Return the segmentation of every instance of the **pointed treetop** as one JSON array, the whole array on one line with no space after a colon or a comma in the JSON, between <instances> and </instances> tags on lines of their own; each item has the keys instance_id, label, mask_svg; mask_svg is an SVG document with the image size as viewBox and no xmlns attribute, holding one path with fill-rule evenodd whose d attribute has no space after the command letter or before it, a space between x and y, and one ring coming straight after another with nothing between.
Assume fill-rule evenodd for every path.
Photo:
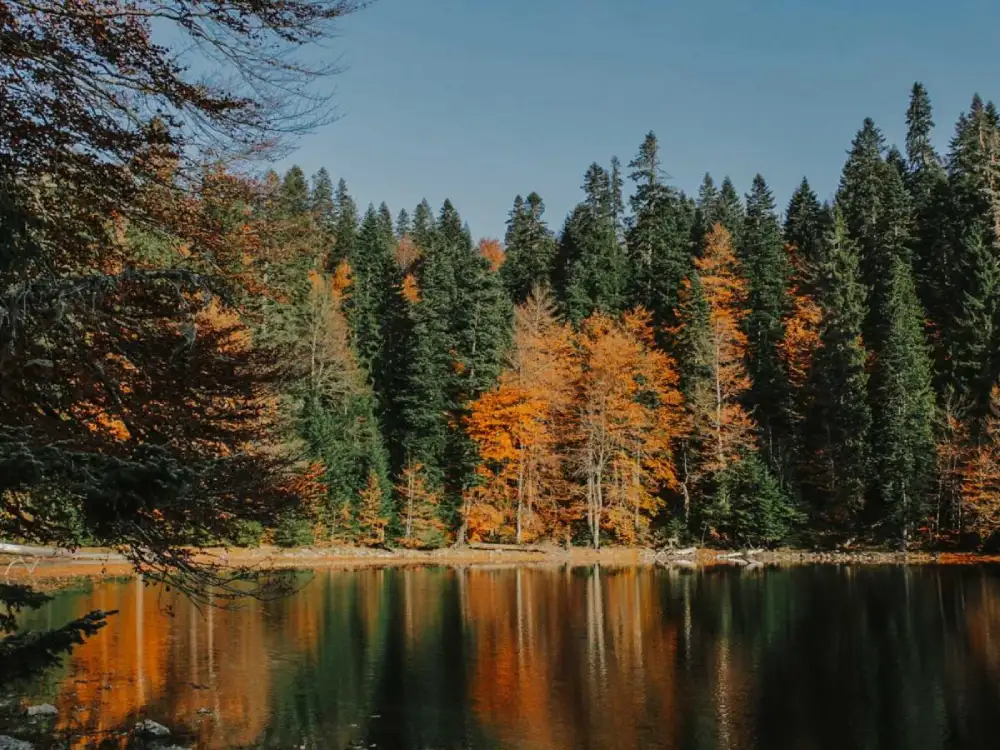
<instances>
[{"instance_id":1,"label":"pointed treetop","mask_svg":"<svg viewBox=\"0 0 1000 750\"><path fill-rule=\"evenodd\" d=\"M930 140L932 130L935 124L932 115L932 105L927 92L922 83L916 82L913 86L906 118L907 125L906 150L909 171L914 172L929 167L937 163L938 159Z\"/></svg>"},{"instance_id":2,"label":"pointed treetop","mask_svg":"<svg viewBox=\"0 0 1000 750\"><path fill-rule=\"evenodd\" d=\"M632 170L628 176L633 182L651 187L657 185L661 180L663 175L659 153L659 145L655 133L650 131L646 136L636 156L627 166Z\"/></svg>"}]
</instances>

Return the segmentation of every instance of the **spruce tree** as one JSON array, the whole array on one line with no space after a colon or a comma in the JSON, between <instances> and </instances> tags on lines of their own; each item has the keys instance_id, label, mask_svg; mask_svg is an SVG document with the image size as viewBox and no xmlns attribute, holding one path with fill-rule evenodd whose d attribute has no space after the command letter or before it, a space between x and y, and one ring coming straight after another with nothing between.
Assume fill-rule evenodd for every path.
<instances>
[{"instance_id":1,"label":"spruce tree","mask_svg":"<svg viewBox=\"0 0 1000 750\"><path fill-rule=\"evenodd\" d=\"M312 178L312 191L310 197L310 207L317 226L324 236L332 239L334 229L336 221L336 208L334 200L334 190L332 181L329 174L325 168L320 168Z\"/></svg>"},{"instance_id":2,"label":"spruce tree","mask_svg":"<svg viewBox=\"0 0 1000 750\"><path fill-rule=\"evenodd\" d=\"M906 260L912 229L912 208L899 170L884 159L885 145L883 135L871 119L867 118L854 140L843 170L837 197L838 208L842 211L847 232L859 251L863 281L866 287L869 312L865 326L866 344L878 349L880 328L876 316L884 304L890 267L897 256Z\"/></svg>"},{"instance_id":3,"label":"spruce tree","mask_svg":"<svg viewBox=\"0 0 1000 750\"><path fill-rule=\"evenodd\" d=\"M373 206L369 206L361 225L351 254L347 259L351 267L352 279L347 306L348 317L354 337L354 345L362 365L376 378L385 367L385 339L383 327L388 304L388 296L391 292L391 275L394 264L391 237L386 236L383 220Z\"/></svg>"},{"instance_id":4,"label":"spruce tree","mask_svg":"<svg viewBox=\"0 0 1000 750\"><path fill-rule=\"evenodd\" d=\"M395 232L397 239L401 239L410 233L412 226L410 216L406 209L401 209L397 216L395 226Z\"/></svg>"},{"instance_id":5,"label":"spruce tree","mask_svg":"<svg viewBox=\"0 0 1000 750\"><path fill-rule=\"evenodd\" d=\"M740 199L739 194L730 178L726 176L721 184L714 215L714 221L722 224L730 233L733 239L734 245L738 247L741 241L740 233L743 227L744 217L744 208Z\"/></svg>"},{"instance_id":6,"label":"spruce tree","mask_svg":"<svg viewBox=\"0 0 1000 750\"><path fill-rule=\"evenodd\" d=\"M432 211L428 202L424 199L415 209L413 214L412 221L411 233L416 244L421 248L425 248L430 246L433 240L433 236L435 229L435 220Z\"/></svg>"},{"instance_id":7,"label":"spruce tree","mask_svg":"<svg viewBox=\"0 0 1000 750\"><path fill-rule=\"evenodd\" d=\"M536 285L548 284L552 278L557 249L555 238L544 221L544 203L537 193L531 192L526 200L517 195L507 223L507 231L505 236L506 258L500 271L503 282L515 304L522 304L532 292Z\"/></svg>"},{"instance_id":8,"label":"spruce tree","mask_svg":"<svg viewBox=\"0 0 1000 750\"><path fill-rule=\"evenodd\" d=\"M870 468L870 433L872 418L868 402L868 378L862 332L866 314L866 293L862 283L857 249L848 235L844 217L837 210L828 242L828 256L822 267L818 296L823 315L820 332L820 345L814 359L809 386L810 406L807 413L806 434L807 458L802 470L802 483L813 488L814 511L819 518L842 528L848 528L864 507Z\"/></svg>"},{"instance_id":9,"label":"spruce tree","mask_svg":"<svg viewBox=\"0 0 1000 750\"><path fill-rule=\"evenodd\" d=\"M909 192L914 211L915 229L913 241L913 264L915 280L920 301L932 320L941 320L947 307L947 280L950 276L947 226L950 200L945 169L931 142L931 133L934 126L930 99L923 85L918 82L913 85L907 116L906 154L907 160L906 186Z\"/></svg>"},{"instance_id":10,"label":"spruce tree","mask_svg":"<svg viewBox=\"0 0 1000 750\"><path fill-rule=\"evenodd\" d=\"M613 314L625 306L628 280L628 266L627 259L619 242L615 219L615 195L608 172L595 163L588 170L584 181L585 201L577 207L568 219L560 239L559 260L566 270L565 279L559 290L568 318L577 324L596 310Z\"/></svg>"},{"instance_id":11,"label":"spruce tree","mask_svg":"<svg viewBox=\"0 0 1000 750\"><path fill-rule=\"evenodd\" d=\"M633 213L626 234L628 255L631 263L629 297L629 307L641 305L653 314L656 330L663 335L675 322L674 310L677 306L680 283L691 270L691 236L695 218L688 204L679 192L663 183L659 145L654 133L649 132L637 155L629 164L629 178L637 185L630 201ZM661 335L661 344L666 343Z\"/></svg>"},{"instance_id":12,"label":"spruce tree","mask_svg":"<svg viewBox=\"0 0 1000 750\"><path fill-rule=\"evenodd\" d=\"M338 184L334 199L337 219L333 231L333 240L334 246L328 260L328 270L334 270L341 261L351 256L357 236L358 228L358 213L356 204L350 195L345 180L341 179Z\"/></svg>"},{"instance_id":13,"label":"spruce tree","mask_svg":"<svg viewBox=\"0 0 1000 750\"><path fill-rule=\"evenodd\" d=\"M301 216L309 213L311 205L309 187L303 170L297 165L293 165L286 173L283 178L280 193L280 203L283 214L288 217Z\"/></svg>"},{"instance_id":14,"label":"spruce tree","mask_svg":"<svg viewBox=\"0 0 1000 750\"><path fill-rule=\"evenodd\" d=\"M789 289L791 269L785 249L772 195L763 177L757 174L746 200L746 212L739 249L739 254L749 285L749 313L745 321L748 344L748 369L752 382L749 394L749 406L755 415L761 431L761 444L769 466L781 476L787 475L791 441L790 428L782 420L789 391L779 346L784 337L784 319L790 309Z\"/></svg>"},{"instance_id":15,"label":"spruce tree","mask_svg":"<svg viewBox=\"0 0 1000 750\"><path fill-rule=\"evenodd\" d=\"M808 267L817 268L825 260L824 243L829 230L831 221L829 209L820 204L807 179L803 178L790 199L786 212L784 227L784 242L795 248L798 256Z\"/></svg>"},{"instance_id":16,"label":"spruce tree","mask_svg":"<svg viewBox=\"0 0 1000 750\"><path fill-rule=\"evenodd\" d=\"M918 301L911 271L907 263L897 256L889 270L888 291L878 320L885 330L881 336L882 346L877 358L873 375L873 456L875 487L895 535L905 548L918 522L924 517L927 497L935 464L935 444L933 430L935 411L931 363L923 329L924 313Z\"/></svg>"}]
</instances>

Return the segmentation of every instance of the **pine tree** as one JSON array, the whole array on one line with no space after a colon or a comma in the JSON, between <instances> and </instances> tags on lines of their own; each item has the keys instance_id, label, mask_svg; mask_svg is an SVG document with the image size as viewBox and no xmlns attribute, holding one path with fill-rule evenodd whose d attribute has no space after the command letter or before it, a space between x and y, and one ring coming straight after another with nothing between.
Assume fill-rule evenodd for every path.
<instances>
[{"instance_id":1,"label":"pine tree","mask_svg":"<svg viewBox=\"0 0 1000 750\"><path fill-rule=\"evenodd\" d=\"M629 258L631 262L629 301L631 307L642 306L652 313L658 333L664 332L675 323L674 312L678 304L678 295L681 282L690 271L691 261L690 239L695 218L680 193L664 184L658 143L655 134L651 132L646 136L637 156L630 162L630 178L636 185L635 193L630 200L633 213L626 235ZM667 343L661 334L661 344Z\"/></svg>"},{"instance_id":2,"label":"pine tree","mask_svg":"<svg viewBox=\"0 0 1000 750\"><path fill-rule=\"evenodd\" d=\"M557 247L554 237L543 219L545 207L540 195L533 192L525 200L517 196L508 220L505 239L506 259L501 270L501 277L515 305L523 303L537 285L549 283L552 277Z\"/></svg>"},{"instance_id":3,"label":"pine tree","mask_svg":"<svg viewBox=\"0 0 1000 750\"><path fill-rule=\"evenodd\" d=\"M781 476L788 475L791 446L790 427L783 418L787 401L790 395L779 346L784 338L784 321L791 309L789 291L791 270L785 250L771 192L762 176L756 175L746 202L746 213L739 252L748 282L748 301L749 313L744 323L748 342L748 367L752 385L748 395L748 404L755 415L761 431L761 442L768 465Z\"/></svg>"},{"instance_id":4,"label":"pine tree","mask_svg":"<svg viewBox=\"0 0 1000 750\"><path fill-rule=\"evenodd\" d=\"M862 332L866 314L866 296L861 277L857 250L848 236L844 217L837 211L828 244L828 257L822 268L818 298L823 316L820 331L820 345L813 362L806 430L807 455L803 469L803 483L813 488L817 514L828 522L843 526L854 519L864 507L870 467L870 433L872 418L867 398L868 378Z\"/></svg>"},{"instance_id":5,"label":"pine tree","mask_svg":"<svg viewBox=\"0 0 1000 750\"><path fill-rule=\"evenodd\" d=\"M879 318L884 331L880 337L883 344L877 358L873 378L873 461L876 468L875 484L893 529L905 549L914 532L917 523L925 517L927 497L935 464L935 446L933 430L935 411L931 364L923 329L924 314L917 297L910 267L897 257L891 266L887 294Z\"/></svg>"},{"instance_id":6,"label":"pine tree","mask_svg":"<svg viewBox=\"0 0 1000 750\"><path fill-rule=\"evenodd\" d=\"M577 207L568 219L560 240L559 265L566 270L564 283L557 288L570 320L577 324L596 310L614 314L625 306L628 280L628 268L627 259L619 242L615 216L615 197L609 173L597 164L593 164L588 170L584 181L585 201Z\"/></svg>"}]
</instances>

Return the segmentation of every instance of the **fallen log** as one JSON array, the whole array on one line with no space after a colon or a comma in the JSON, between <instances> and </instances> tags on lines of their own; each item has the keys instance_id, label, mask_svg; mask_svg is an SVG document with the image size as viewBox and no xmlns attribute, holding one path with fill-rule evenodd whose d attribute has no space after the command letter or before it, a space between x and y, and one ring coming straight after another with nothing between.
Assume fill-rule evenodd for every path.
<instances>
[{"instance_id":1,"label":"fallen log","mask_svg":"<svg viewBox=\"0 0 1000 750\"><path fill-rule=\"evenodd\" d=\"M24 545L0 542L0 555L6 555L20 557L55 558L66 558L74 560L102 560L125 561L124 557L118 553L108 552L81 552L61 548Z\"/></svg>"},{"instance_id":2,"label":"fallen log","mask_svg":"<svg viewBox=\"0 0 1000 750\"><path fill-rule=\"evenodd\" d=\"M545 547L538 545L524 545L474 542L469 542L466 547L471 550L490 551L515 552L538 552L547 553L552 551L552 547Z\"/></svg>"}]
</instances>

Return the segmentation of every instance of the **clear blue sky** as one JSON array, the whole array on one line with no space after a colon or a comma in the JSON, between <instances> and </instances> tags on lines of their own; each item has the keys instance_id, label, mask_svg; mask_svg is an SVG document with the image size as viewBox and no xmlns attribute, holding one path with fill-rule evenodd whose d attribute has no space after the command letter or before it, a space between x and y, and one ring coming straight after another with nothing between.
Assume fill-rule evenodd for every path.
<instances>
[{"instance_id":1,"label":"clear blue sky","mask_svg":"<svg viewBox=\"0 0 1000 750\"><path fill-rule=\"evenodd\" d=\"M911 82L923 80L935 105L936 143L945 147L958 115L977 91L989 99L997 80L996 29L1000 27L1000 3L995 0L445 0L382 0L343 21L335 48L348 68L337 80L340 120L303 139L297 151L277 166L299 163L309 174L325 165L335 178L344 177L360 205L385 200L395 213L426 197L436 209L450 196L476 236L501 236L514 195L537 191L546 199L548 223L556 230L581 195L582 175L593 160L606 165L613 154L628 163L648 129L659 135L666 168L676 186L692 194L707 170L719 181L728 173L743 194L757 171L765 175L782 210L797 182L806 174L822 199L833 194L847 148L865 116L872 116L891 141L903 145L905 111Z\"/></svg>"}]
</instances>

